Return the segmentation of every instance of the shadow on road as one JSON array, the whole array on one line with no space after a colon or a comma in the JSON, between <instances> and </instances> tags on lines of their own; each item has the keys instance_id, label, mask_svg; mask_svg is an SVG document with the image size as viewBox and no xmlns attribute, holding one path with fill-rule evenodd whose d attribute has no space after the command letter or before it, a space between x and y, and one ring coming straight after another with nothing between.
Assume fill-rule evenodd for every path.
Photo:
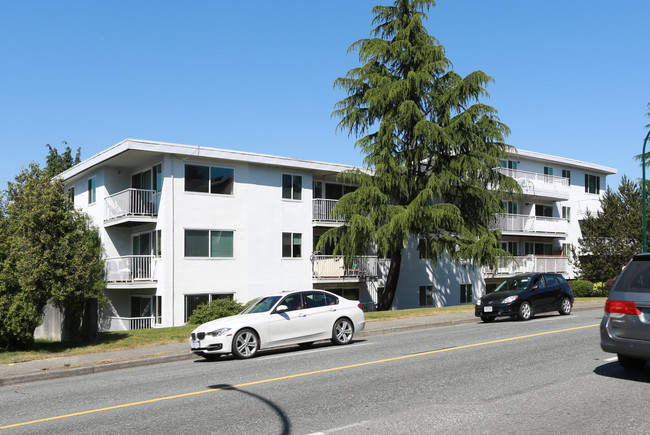
<instances>
[{"instance_id":1,"label":"shadow on road","mask_svg":"<svg viewBox=\"0 0 650 435\"><path fill-rule=\"evenodd\" d=\"M650 383L650 365L646 364L645 368L640 370L626 370L617 362L610 362L597 367L594 369L594 373L601 376L624 380L639 382Z\"/></svg>"},{"instance_id":2,"label":"shadow on road","mask_svg":"<svg viewBox=\"0 0 650 435\"><path fill-rule=\"evenodd\" d=\"M208 386L208 388L226 391L233 391L254 398L270 408L278 417L281 423L282 427L279 433L283 435L288 435L291 431L291 424L285 412L281 408L271 401L257 394L239 389L231 385L223 384L214 385ZM260 433L269 433L269 427L260 428ZM245 413L243 413L242 418L245 418Z\"/></svg>"}]
</instances>

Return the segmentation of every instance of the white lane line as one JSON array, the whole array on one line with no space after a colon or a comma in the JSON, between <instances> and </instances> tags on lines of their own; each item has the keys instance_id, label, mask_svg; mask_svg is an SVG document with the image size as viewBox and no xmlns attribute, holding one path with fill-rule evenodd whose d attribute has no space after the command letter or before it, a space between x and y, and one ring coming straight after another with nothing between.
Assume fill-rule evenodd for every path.
<instances>
[{"instance_id":1,"label":"white lane line","mask_svg":"<svg viewBox=\"0 0 650 435\"><path fill-rule=\"evenodd\" d=\"M377 344L372 342L362 343L354 344L346 346L332 346L324 348L302 351L299 352L300 355L322 352L337 350L341 350L355 348L361 346L372 345ZM264 357L260 357L260 359L263 358L264 360L271 359L283 358L297 355L292 352L284 354L279 355Z\"/></svg>"}]
</instances>

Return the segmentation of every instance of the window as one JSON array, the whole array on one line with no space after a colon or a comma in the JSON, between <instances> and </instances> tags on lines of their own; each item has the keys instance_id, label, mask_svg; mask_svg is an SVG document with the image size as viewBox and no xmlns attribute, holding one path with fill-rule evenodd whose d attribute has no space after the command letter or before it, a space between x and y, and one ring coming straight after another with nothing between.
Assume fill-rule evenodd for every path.
<instances>
[{"instance_id":1,"label":"window","mask_svg":"<svg viewBox=\"0 0 650 435\"><path fill-rule=\"evenodd\" d=\"M461 304L466 303L471 303L473 300L472 284L461 284L460 287L460 302Z\"/></svg>"},{"instance_id":2,"label":"window","mask_svg":"<svg viewBox=\"0 0 650 435\"><path fill-rule=\"evenodd\" d=\"M563 206L562 209L562 218L567 219L570 223L571 219L571 208L569 207Z\"/></svg>"},{"instance_id":3,"label":"window","mask_svg":"<svg viewBox=\"0 0 650 435\"><path fill-rule=\"evenodd\" d=\"M297 258L301 257L301 233L282 233L282 257L287 258Z\"/></svg>"},{"instance_id":4,"label":"window","mask_svg":"<svg viewBox=\"0 0 650 435\"><path fill-rule=\"evenodd\" d=\"M568 184L570 187L571 183L571 171L569 170L563 169L562 172L562 177L568 179Z\"/></svg>"},{"instance_id":5,"label":"window","mask_svg":"<svg viewBox=\"0 0 650 435\"><path fill-rule=\"evenodd\" d=\"M186 323L193 312L198 306L203 304L207 304L212 301L219 299L233 299L233 293L220 293L216 294L185 294L185 313L184 320Z\"/></svg>"},{"instance_id":6,"label":"window","mask_svg":"<svg viewBox=\"0 0 650 435\"><path fill-rule=\"evenodd\" d=\"M571 255L572 249L572 245L569 243L562 243L562 248L561 255L565 257L570 257Z\"/></svg>"},{"instance_id":7,"label":"window","mask_svg":"<svg viewBox=\"0 0 650 435\"><path fill-rule=\"evenodd\" d=\"M503 205L506 212L506 213L511 214L518 214L518 205L516 201L503 201Z\"/></svg>"},{"instance_id":8,"label":"window","mask_svg":"<svg viewBox=\"0 0 650 435\"><path fill-rule=\"evenodd\" d=\"M544 175L553 175L553 168L551 167L544 167Z\"/></svg>"},{"instance_id":9,"label":"window","mask_svg":"<svg viewBox=\"0 0 650 435\"><path fill-rule=\"evenodd\" d=\"M355 289L333 289L329 290L330 292L343 297L350 300L359 300L359 288ZM328 298L328 305L332 305L333 301L329 299L331 295L326 295ZM334 304L338 304L338 300L337 298Z\"/></svg>"},{"instance_id":10,"label":"window","mask_svg":"<svg viewBox=\"0 0 650 435\"><path fill-rule=\"evenodd\" d=\"M552 244L548 243L539 243L525 242L525 255L552 255Z\"/></svg>"},{"instance_id":11,"label":"window","mask_svg":"<svg viewBox=\"0 0 650 435\"><path fill-rule=\"evenodd\" d=\"M132 175L131 187L137 189L154 190L159 193L162 189L162 165L158 164L149 169Z\"/></svg>"},{"instance_id":12,"label":"window","mask_svg":"<svg viewBox=\"0 0 650 435\"><path fill-rule=\"evenodd\" d=\"M315 291L309 291L305 293L305 300L306 304L305 308L311 308L322 307L328 305L326 299L325 294L321 292Z\"/></svg>"},{"instance_id":13,"label":"window","mask_svg":"<svg viewBox=\"0 0 650 435\"><path fill-rule=\"evenodd\" d=\"M282 198L286 199L301 200L302 198L302 176L298 175L284 174L282 176Z\"/></svg>"},{"instance_id":14,"label":"window","mask_svg":"<svg viewBox=\"0 0 650 435\"><path fill-rule=\"evenodd\" d=\"M297 293L286 296L280 303L280 305L287 305L287 311L292 311L299 310L303 309L303 302L302 293Z\"/></svg>"},{"instance_id":15,"label":"window","mask_svg":"<svg viewBox=\"0 0 650 435\"><path fill-rule=\"evenodd\" d=\"M513 255L518 255L518 242L514 241L502 241L501 243L500 241L501 247L502 249Z\"/></svg>"},{"instance_id":16,"label":"window","mask_svg":"<svg viewBox=\"0 0 650 435\"><path fill-rule=\"evenodd\" d=\"M517 168L517 161L509 160L502 160L501 163L501 167L516 170Z\"/></svg>"},{"instance_id":17,"label":"window","mask_svg":"<svg viewBox=\"0 0 650 435\"><path fill-rule=\"evenodd\" d=\"M202 257L225 258L229 258L233 257L233 245L234 231L206 230L185 230L185 257Z\"/></svg>"},{"instance_id":18,"label":"window","mask_svg":"<svg viewBox=\"0 0 650 435\"><path fill-rule=\"evenodd\" d=\"M94 204L96 201L96 177L91 177L93 178L88 179L88 204Z\"/></svg>"},{"instance_id":19,"label":"window","mask_svg":"<svg viewBox=\"0 0 650 435\"><path fill-rule=\"evenodd\" d=\"M313 198L317 199L322 198L323 198L323 182L321 181L313 181Z\"/></svg>"},{"instance_id":20,"label":"window","mask_svg":"<svg viewBox=\"0 0 650 435\"><path fill-rule=\"evenodd\" d=\"M535 216L542 217L553 217L553 207L551 206L540 204L536 204L535 207Z\"/></svg>"},{"instance_id":21,"label":"window","mask_svg":"<svg viewBox=\"0 0 650 435\"><path fill-rule=\"evenodd\" d=\"M434 306L433 295L433 286L419 286L419 306Z\"/></svg>"},{"instance_id":22,"label":"window","mask_svg":"<svg viewBox=\"0 0 650 435\"><path fill-rule=\"evenodd\" d=\"M599 194L600 188L600 177L595 175L585 174L585 193Z\"/></svg>"},{"instance_id":23,"label":"window","mask_svg":"<svg viewBox=\"0 0 650 435\"><path fill-rule=\"evenodd\" d=\"M185 191L227 195L233 195L234 177L234 168L211 167L185 164Z\"/></svg>"},{"instance_id":24,"label":"window","mask_svg":"<svg viewBox=\"0 0 650 435\"><path fill-rule=\"evenodd\" d=\"M67 191L67 197L69 201L74 205L75 193L74 187L70 187Z\"/></svg>"},{"instance_id":25,"label":"window","mask_svg":"<svg viewBox=\"0 0 650 435\"><path fill-rule=\"evenodd\" d=\"M428 259L428 251L427 246L428 248L427 240L424 238L420 238L419 241L418 245L419 259Z\"/></svg>"}]
</instances>

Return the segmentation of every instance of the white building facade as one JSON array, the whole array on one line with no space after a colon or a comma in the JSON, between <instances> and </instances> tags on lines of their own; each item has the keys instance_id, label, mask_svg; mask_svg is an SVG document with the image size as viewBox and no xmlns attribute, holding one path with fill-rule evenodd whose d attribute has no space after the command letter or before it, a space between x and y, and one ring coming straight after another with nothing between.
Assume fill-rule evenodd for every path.
<instances>
[{"instance_id":1,"label":"white building facade","mask_svg":"<svg viewBox=\"0 0 650 435\"><path fill-rule=\"evenodd\" d=\"M355 187L341 183L337 175L352 166L209 148L129 139L114 145L61 174L77 207L90 215L99 228L106 256L106 294L111 302L101 315L103 331L184 325L195 306L225 296L243 303L270 292L315 288L327 289L362 302L367 310L372 310L385 281L388 263L375 255L362 255L348 263L325 252L314 251L319 236L330 227L344 224L331 213L337 199ZM589 210L596 211L606 185L605 177L617 170L598 165L519 150L501 169L519 181L525 195L506 204L507 214L498 217L494 225L503 232L502 245L515 256L493 270L441 261L434 268L430 260L419 256L417 237L410 241L404 256L394 309L470 303L502 278L521 271L557 270L569 278L574 276L569 253L579 238L578 220Z\"/></svg>"}]
</instances>

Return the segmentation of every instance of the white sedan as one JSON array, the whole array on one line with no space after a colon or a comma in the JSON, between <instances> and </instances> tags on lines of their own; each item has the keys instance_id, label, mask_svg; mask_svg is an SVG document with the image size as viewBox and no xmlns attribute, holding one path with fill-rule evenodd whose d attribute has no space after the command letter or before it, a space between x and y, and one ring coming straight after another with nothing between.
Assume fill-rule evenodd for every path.
<instances>
[{"instance_id":1,"label":"white sedan","mask_svg":"<svg viewBox=\"0 0 650 435\"><path fill-rule=\"evenodd\" d=\"M218 319L202 324L191 333L189 342L191 351L209 360L217 359L220 355L231 353L237 358L241 359L253 357L259 349L298 344L303 347L308 347L316 341L329 339L336 344L348 344L352 339L354 333L362 331L365 326L365 316L359 301L352 301L325 291L317 290L285 292L259 298L237 315Z\"/></svg>"}]
</instances>

